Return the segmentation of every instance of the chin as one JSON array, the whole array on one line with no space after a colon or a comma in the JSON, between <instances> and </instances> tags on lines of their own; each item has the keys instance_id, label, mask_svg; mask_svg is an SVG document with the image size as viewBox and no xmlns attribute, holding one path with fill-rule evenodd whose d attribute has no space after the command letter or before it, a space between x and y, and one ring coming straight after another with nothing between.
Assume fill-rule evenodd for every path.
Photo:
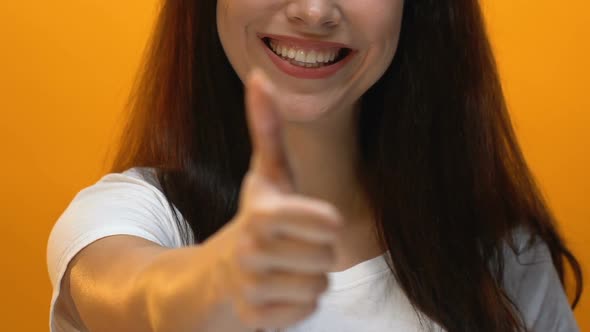
<instances>
[{"instance_id":1,"label":"chin","mask_svg":"<svg viewBox=\"0 0 590 332\"><path fill-rule=\"evenodd\" d=\"M308 101L300 103L290 102L292 103L285 103L279 108L279 112L285 121L297 123L305 123L316 122L325 118L335 111L335 107L331 107L325 103L313 102L313 99Z\"/></svg>"}]
</instances>

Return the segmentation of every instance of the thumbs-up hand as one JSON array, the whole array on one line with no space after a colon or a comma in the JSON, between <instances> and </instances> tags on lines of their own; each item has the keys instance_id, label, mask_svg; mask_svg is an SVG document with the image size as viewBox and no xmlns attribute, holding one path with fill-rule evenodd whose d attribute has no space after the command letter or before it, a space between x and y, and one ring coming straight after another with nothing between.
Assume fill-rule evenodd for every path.
<instances>
[{"instance_id":1,"label":"thumbs-up hand","mask_svg":"<svg viewBox=\"0 0 590 332\"><path fill-rule=\"evenodd\" d=\"M238 211L232 222L233 232L229 262L232 266L230 279L232 302L238 316L244 325L250 328L285 328L307 317L315 311L319 296L327 289L328 283L326 272L332 271L336 263L334 245L342 224L342 218L338 211L329 203L297 194L288 162L288 154L282 140L282 125L280 116L277 110L276 93L273 86L260 70L253 70L246 84L246 107L248 124L253 147L250 167L242 184Z\"/></svg>"},{"instance_id":2,"label":"thumbs-up hand","mask_svg":"<svg viewBox=\"0 0 590 332\"><path fill-rule=\"evenodd\" d=\"M280 188L283 192L291 192L295 191L292 175L288 164L287 153L283 144L282 129L282 123L277 109L276 94L274 87L261 70L255 68L249 76L246 86L246 114L253 150L249 174L254 174L265 178Z\"/></svg>"}]
</instances>

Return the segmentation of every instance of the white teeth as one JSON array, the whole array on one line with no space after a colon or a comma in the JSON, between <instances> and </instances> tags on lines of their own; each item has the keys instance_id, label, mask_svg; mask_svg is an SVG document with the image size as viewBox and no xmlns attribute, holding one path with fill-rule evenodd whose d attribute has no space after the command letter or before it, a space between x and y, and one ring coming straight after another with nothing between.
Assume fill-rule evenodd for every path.
<instances>
[{"instance_id":1,"label":"white teeth","mask_svg":"<svg viewBox=\"0 0 590 332\"><path fill-rule=\"evenodd\" d=\"M324 54L320 52L318 52L316 59L317 62L319 63L323 63L324 61Z\"/></svg>"},{"instance_id":2,"label":"white teeth","mask_svg":"<svg viewBox=\"0 0 590 332\"><path fill-rule=\"evenodd\" d=\"M324 64L325 63L333 62L338 54L339 50L335 49L331 49L322 51L312 50L308 51L287 46L288 45L283 45L278 42L274 40L270 40L270 47L276 54L285 58L292 59L303 64L310 64L311 66Z\"/></svg>"},{"instance_id":3,"label":"white teeth","mask_svg":"<svg viewBox=\"0 0 590 332\"><path fill-rule=\"evenodd\" d=\"M296 61L305 62L306 58L306 55L304 51L302 50L298 50L296 54L296 58L295 59Z\"/></svg>"},{"instance_id":4,"label":"white teeth","mask_svg":"<svg viewBox=\"0 0 590 332\"><path fill-rule=\"evenodd\" d=\"M306 62L311 64L316 63L317 52L314 50L313 50L307 54L305 59L305 63Z\"/></svg>"}]
</instances>

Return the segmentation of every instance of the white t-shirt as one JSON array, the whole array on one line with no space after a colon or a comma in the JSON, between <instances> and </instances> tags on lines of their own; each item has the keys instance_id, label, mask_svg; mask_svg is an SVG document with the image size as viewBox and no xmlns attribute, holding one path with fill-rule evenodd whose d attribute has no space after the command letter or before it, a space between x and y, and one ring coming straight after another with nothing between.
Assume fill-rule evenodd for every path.
<instances>
[{"instance_id":1,"label":"white t-shirt","mask_svg":"<svg viewBox=\"0 0 590 332\"><path fill-rule=\"evenodd\" d=\"M49 238L47 252L48 269L53 289L50 311L50 329L54 332L77 331L55 304L60 291L60 283L69 262L80 250L94 241L110 235L122 234L138 236L170 248L177 248L184 245L172 211L160 189L152 169L146 168L133 168L121 173L107 174L96 183L80 191L57 221ZM338 331L342 332L425 331L409 301L389 271L384 256L379 256L360 263L344 271L329 273L330 288L320 297L318 309L310 317L283 331L302 332ZM505 288L523 314L527 326L533 331L544 331L574 332L579 330L546 247L540 245L518 256L521 265L517 263L515 255L508 251L506 266ZM423 323L434 331L444 331L423 315Z\"/></svg>"}]
</instances>

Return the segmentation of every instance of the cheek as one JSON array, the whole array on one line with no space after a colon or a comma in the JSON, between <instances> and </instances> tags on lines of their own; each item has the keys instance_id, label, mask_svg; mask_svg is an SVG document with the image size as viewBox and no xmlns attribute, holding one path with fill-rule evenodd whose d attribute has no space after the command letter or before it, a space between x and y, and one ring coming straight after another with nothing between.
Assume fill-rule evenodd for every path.
<instances>
[{"instance_id":1,"label":"cheek","mask_svg":"<svg viewBox=\"0 0 590 332\"><path fill-rule=\"evenodd\" d=\"M219 0L217 8L217 25L220 37L223 43L229 46L239 41L240 38L243 38L243 33L240 32L245 30L245 26L244 17L248 15L240 15L240 13L244 13L245 8L239 1L229 0Z\"/></svg>"},{"instance_id":2,"label":"cheek","mask_svg":"<svg viewBox=\"0 0 590 332\"><path fill-rule=\"evenodd\" d=\"M243 51L246 46L245 32L247 24L244 20L245 15L240 15L246 9L242 1L228 0L219 0L217 7L217 22L218 34L226 55L232 66L239 76L243 79L245 68L246 59L242 56L245 52Z\"/></svg>"},{"instance_id":3,"label":"cheek","mask_svg":"<svg viewBox=\"0 0 590 332\"><path fill-rule=\"evenodd\" d=\"M243 81L252 64L249 58L250 53L248 47L252 48L253 40L248 40L248 38L252 39L252 31L265 22L271 17L271 10L274 8L273 1L265 0L220 0L217 4L217 24L219 36L227 57L238 75Z\"/></svg>"},{"instance_id":4,"label":"cheek","mask_svg":"<svg viewBox=\"0 0 590 332\"><path fill-rule=\"evenodd\" d=\"M359 2L355 2L354 8L349 8L349 13L355 13L351 17L351 25L355 27L354 32L356 37L367 51L365 57L362 61L362 66L358 72L358 83L361 89L367 89L375 83L385 72L390 65L395 55L399 39L401 27L401 22L403 14L403 0L366 0L361 3L366 6L361 6Z\"/></svg>"},{"instance_id":5,"label":"cheek","mask_svg":"<svg viewBox=\"0 0 590 332\"><path fill-rule=\"evenodd\" d=\"M355 24L358 28L359 38L363 38L370 47L383 48L383 51L388 51L397 44L401 27L401 23L403 11L403 0L367 0L355 2L355 8L351 8L350 13L355 13L354 18L357 23Z\"/></svg>"}]
</instances>

